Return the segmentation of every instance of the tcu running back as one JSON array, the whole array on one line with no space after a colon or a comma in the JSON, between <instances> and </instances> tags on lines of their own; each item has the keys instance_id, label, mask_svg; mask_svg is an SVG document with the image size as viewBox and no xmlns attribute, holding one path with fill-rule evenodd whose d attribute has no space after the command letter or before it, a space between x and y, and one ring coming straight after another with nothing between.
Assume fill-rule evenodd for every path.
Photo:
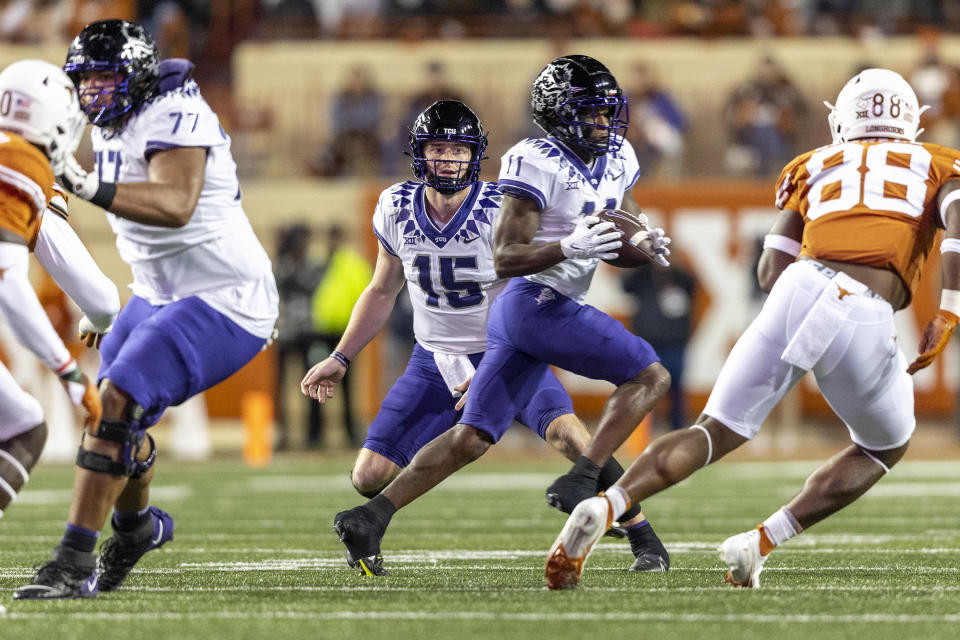
<instances>
[{"instance_id":1,"label":"tcu running back","mask_svg":"<svg viewBox=\"0 0 960 640\"><path fill-rule=\"evenodd\" d=\"M71 192L107 210L121 257L131 266L133 296L120 313L113 329L102 341L99 386L104 409L101 423L86 430L78 453L76 480L66 531L51 560L13 597L21 599L79 598L118 588L143 554L168 542L173 537L173 518L147 501L157 449L147 431L170 405L176 405L232 375L258 353L271 336L279 309L270 261L244 213L229 139L191 77L192 64L184 60L159 61L154 39L139 25L121 20L104 20L87 25L71 44L64 69L77 87L80 105L94 127L92 138L96 167L88 173L71 157L57 178ZM113 536L103 544L96 562L93 553L99 533L113 508Z\"/></svg>"},{"instance_id":2,"label":"tcu running back","mask_svg":"<svg viewBox=\"0 0 960 640\"><path fill-rule=\"evenodd\" d=\"M385 529L378 526L375 515L385 499L376 495L426 446L442 451L449 445L442 436L456 423L463 400L459 401L486 349L486 326L491 304L507 283L494 273L493 229L503 198L498 185L478 180L488 137L475 113L459 101L441 100L428 107L416 120L409 134L414 180L396 184L382 192L372 222L380 247L373 280L358 300L347 329L335 352L308 371L302 382L302 392L324 403L345 373L350 361L383 327L405 282L414 310L414 332L417 343L405 371L390 390L370 428L350 477L359 493L373 500L367 505L337 514L334 528L349 551L350 564L365 574L385 574L379 543ZM576 459L590 435L573 413L571 399L552 372L536 382L531 400L518 408L515 417L570 459Z\"/></svg>"},{"instance_id":3,"label":"tcu running back","mask_svg":"<svg viewBox=\"0 0 960 640\"><path fill-rule=\"evenodd\" d=\"M87 379L56 332L35 293L28 276L29 254L32 250L43 267L85 313L80 328L91 344L110 329L120 305L116 286L104 276L67 222L66 196L54 186L54 175L74 152L85 125L71 81L60 68L39 60L24 60L9 65L0 74L0 228L0 313L18 340L59 376L72 401L83 408L86 427L96 426L102 409L96 387ZM0 517L29 478L29 474L43 449L48 433L41 404L17 384L0 362Z\"/></svg>"},{"instance_id":4,"label":"tcu running back","mask_svg":"<svg viewBox=\"0 0 960 640\"><path fill-rule=\"evenodd\" d=\"M929 365L946 346L960 315L960 151L916 141L922 109L910 85L897 73L884 69L867 69L848 81L828 116L834 143L802 154L785 167L777 183L775 203L781 213L765 242L758 270L759 283L771 292L760 313L737 342L726 361L702 415L692 428L656 439L606 496L582 502L569 518L553 549L564 549L567 559L553 551L547 585L557 589L576 585L585 556L602 533L590 520L615 517L629 500L643 500L718 459L755 436L772 407L810 370L826 400L846 425L853 443L814 472L798 495L754 529L728 538L718 550L728 568L727 581L737 587L759 587L759 574L768 555L777 546L856 500L903 457L915 426L911 374ZM893 313L908 306L916 289L922 266L940 230L947 229L942 245L943 292L939 311L926 327L919 347L920 355L909 367L897 341Z\"/></svg>"},{"instance_id":5,"label":"tcu running back","mask_svg":"<svg viewBox=\"0 0 960 640\"><path fill-rule=\"evenodd\" d=\"M501 159L500 186L505 194L494 231L494 266L497 277L529 275L511 280L491 306L487 328L487 350L476 370L459 424L419 451L410 464L382 493L364 506L338 515L339 522L354 522L365 534L363 545L355 546L364 556L378 547L392 514L482 454L504 434L514 419L552 376L549 363L592 378L609 380L620 386L606 406L599 430L631 432L668 388L670 377L646 342L625 330L617 320L581 302L600 258L616 256L621 243L612 223L601 223L591 212L622 206L640 214L629 192L639 174L635 154L623 138L626 127L626 104L616 80L600 62L586 56L568 56L551 62L536 79L532 93L535 120L549 135L545 138L520 142ZM597 494L622 474L622 468L611 456L615 447L591 458L589 446L577 460L573 472L548 490L550 504L568 513L580 500ZM634 571L664 571L670 565L667 552L637 506L621 519L631 543ZM652 234L661 260L666 263L666 240L659 229Z\"/></svg>"}]
</instances>

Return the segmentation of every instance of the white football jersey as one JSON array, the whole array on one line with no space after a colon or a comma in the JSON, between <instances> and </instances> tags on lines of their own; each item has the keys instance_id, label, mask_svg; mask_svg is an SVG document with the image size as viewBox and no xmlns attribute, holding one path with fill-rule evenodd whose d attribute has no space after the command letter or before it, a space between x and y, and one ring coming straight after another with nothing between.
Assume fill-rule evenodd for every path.
<instances>
[{"instance_id":1,"label":"white football jersey","mask_svg":"<svg viewBox=\"0 0 960 640\"><path fill-rule=\"evenodd\" d=\"M157 305L196 295L254 335L266 337L271 334L278 312L278 298L269 258L256 236L241 205L241 195L236 166L230 151L230 139L223 130L216 115L204 100L195 81L188 79L180 86L162 94L146 104L118 134L106 136L101 128L93 127L92 139L97 171L102 182L133 183L148 181L148 162L153 153L179 147L203 147L208 150L203 188L195 211L187 224L178 228L145 225L107 213L107 217L117 237L117 247L122 258L133 270L133 293Z\"/></svg>"},{"instance_id":2,"label":"white football jersey","mask_svg":"<svg viewBox=\"0 0 960 640\"><path fill-rule=\"evenodd\" d=\"M429 351L452 354L471 354L486 351L486 328L490 305L506 284L506 280L496 278L493 259L493 224L502 202L502 194L495 183L479 182L473 185L457 213L442 229L437 227L426 212L423 183L411 180L393 185L381 193L373 218L374 231L384 249L401 260L414 313L414 333L418 342Z\"/></svg>"},{"instance_id":3,"label":"white football jersey","mask_svg":"<svg viewBox=\"0 0 960 640\"><path fill-rule=\"evenodd\" d=\"M633 147L624 139L621 149L597 158L590 167L554 137L524 139L503 154L498 184L504 192L535 200L541 210L540 223L531 244L540 244L558 241L571 234L581 216L620 207L624 194L634 185L639 176L639 167ZM541 272L526 276L528 280L549 286L582 303L599 260L595 259L567 259Z\"/></svg>"}]
</instances>

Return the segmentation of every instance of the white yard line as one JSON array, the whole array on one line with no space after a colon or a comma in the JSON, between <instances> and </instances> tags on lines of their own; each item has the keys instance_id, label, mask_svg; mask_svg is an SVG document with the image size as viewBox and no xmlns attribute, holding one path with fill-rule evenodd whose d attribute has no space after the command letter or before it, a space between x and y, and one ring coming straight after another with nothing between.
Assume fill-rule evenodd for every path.
<instances>
[{"instance_id":1,"label":"white yard line","mask_svg":"<svg viewBox=\"0 0 960 640\"><path fill-rule=\"evenodd\" d=\"M57 503L69 504L72 494L72 489L52 489L48 490L32 489L29 484L17 497L16 506L59 504ZM173 501L185 499L193 495L193 488L186 485L160 485L150 487L151 499L158 501Z\"/></svg>"},{"instance_id":2,"label":"white yard line","mask_svg":"<svg viewBox=\"0 0 960 640\"><path fill-rule=\"evenodd\" d=\"M307 592L377 592L424 593L423 587L366 586L261 586L245 585L214 587L196 586L169 587L131 586L124 585L123 590L161 593L192 592L209 592L213 593L226 592L282 592L286 593ZM818 585L812 586L763 587L762 592L880 592L895 591L899 593L925 593L929 592L946 593L960 592L960 585L919 587L914 585L909 587L867 585L859 586ZM676 587L669 586L647 587L617 587L589 586L580 589L587 592L640 593L640 592L663 594L667 592L695 593L700 592L732 592L731 587L722 584L714 586ZM502 592L537 592L545 590L545 586L516 587L504 586L471 587L467 586L444 586L444 592L471 593Z\"/></svg>"},{"instance_id":3,"label":"white yard line","mask_svg":"<svg viewBox=\"0 0 960 640\"><path fill-rule=\"evenodd\" d=\"M270 611L259 612L233 611L180 613L172 612L87 613L74 611L69 613L69 620L116 621L236 619L241 620L314 620L318 621L415 620L441 621L448 620L476 620L528 622L603 621L620 621L744 623L801 624L876 623L899 624L936 623L960 623L960 613L910 615L878 614L854 614L838 615L816 614L689 614L660 612L616 613L597 614L585 613L546 613L542 612L498 613L467 611L454 611L433 613L419 612L370 611L308 612ZM2 617L7 620L62 620L65 614L49 613L33 613L12 611Z\"/></svg>"}]
</instances>

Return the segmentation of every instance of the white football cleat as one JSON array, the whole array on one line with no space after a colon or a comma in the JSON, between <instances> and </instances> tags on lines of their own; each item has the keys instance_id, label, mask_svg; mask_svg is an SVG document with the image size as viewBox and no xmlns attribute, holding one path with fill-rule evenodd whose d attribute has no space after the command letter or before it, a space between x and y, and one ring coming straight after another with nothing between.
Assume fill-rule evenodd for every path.
<instances>
[{"instance_id":1,"label":"white football cleat","mask_svg":"<svg viewBox=\"0 0 960 640\"><path fill-rule=\"evenodd\" d=\"M545 569L546 583L550 590L575 588L582 573L585 561L597 542L611 526L613 519L613 513L609 500L604 496L598 496L581 501L572 512L549 552Z\"/></svg>"},{"instance_id":2,"label":"white football cleat","mask_svg":"<svg viewBox=\"0 0 960 640\"><path fill-rule=\"evenodd\" d=\"M719 557L728 567L725 581L736 588L760 588L759 576L767 556L761 555L759 545L761 533L757 528L747 532L741 533L726 539L719 548Z\"/></svg>"}]
</instances>

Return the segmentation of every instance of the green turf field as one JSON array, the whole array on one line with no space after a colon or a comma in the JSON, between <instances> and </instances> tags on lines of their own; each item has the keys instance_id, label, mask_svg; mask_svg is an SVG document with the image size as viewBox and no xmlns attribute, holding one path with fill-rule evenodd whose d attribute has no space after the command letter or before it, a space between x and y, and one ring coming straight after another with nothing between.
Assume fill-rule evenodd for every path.
<instances>
[{"instance_id":1,"label":"green turf field","mask_svg":"<svg viewBox=\"0 0 960 640\"><path fill-rule=\"evenodd\" d=\"M391 577L362 578L347 568L331 527L334 512L361 502L346 480L350 461L299 458L277 459L268 470L250 470L233 461L159 466L153 501L176 517L176 538L162 550L148 554L121 590L91 601L13 602L9 592L28 578L62 534L72 473L67 467L39 467L26 491L0 522L0 604L8 610L0 619L0 639L211 638L317 638L395 640L403 638L710 638L960 638L960 462L905 462L861 501L776 551L763 574L761 591L726 588L715 548L727 536L751 527L790 498L815 463L720 463L644 505L672 555L672 571L662 575L631 574L625 570L632 560L625 542L605 539L590 558L579 590L553 593L544 587L543 558L565 518L545 506L542 489L567 466L557 461L480 461L395 516L382 548Z\"/></svg>"}]
</instances>

